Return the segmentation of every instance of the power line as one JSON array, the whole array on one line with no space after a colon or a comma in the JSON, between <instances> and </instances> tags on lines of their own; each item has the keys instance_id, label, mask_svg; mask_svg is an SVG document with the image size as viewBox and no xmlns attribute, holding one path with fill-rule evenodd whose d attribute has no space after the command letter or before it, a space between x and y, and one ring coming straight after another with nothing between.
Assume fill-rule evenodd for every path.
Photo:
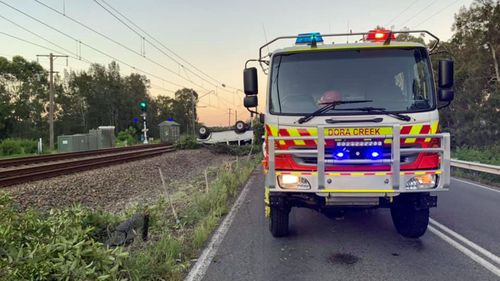
<instances>
[{"instance_id":1,"label":"power line","mask_svg":"<svg viewBox=\"0 0 500 281\"><path fill-rule=\"evenodd\" d=\"M218 85L211 83L214 86L231 87L229 88L238 89L225 84L214 78L191 63L176 53L171 49L166 46L160 41L153 36L142 28L136 24L129 18L108 3L104 0L101 0L103 3L135 27L162 47L167 50L175 56L180 60L187 64L200 73L217 83ZM144 38L144 35L140 33L127 24L121 19L108 9L104 7L101 3L96 0L93 1L95 2L132 31L143 38ZM171 56L167 54L161 50L154 44L150 41L146 39L146 41L158 50L182 67L185 68L185 66ZM200 76L189 69L186 69L201 79L209 83L210 82Z\"/></svg>"},{"instance_id":2,"label":"power line","mask_svg":"<svg viewBox=\"0 0 500 281\"><path fill-rule=\"evenodd\" d=\"M196 86L205 90L209 90L202 86L180 75L171 69L161 64L156 61L151 59L136 51L122 43L121 43L102 33L89 26L78 20L65 14L60 12L52 7L38 0L34 0L35 2L56 13L63 16L77 24L95 33L104 38L125 49L139 56L156 65L177 76L191 83ZM2 0L1 2L5 4Z\"/></svg>"},{"instance_id":3,"label":"power line","mask_svg":"<svg viewBox=\"0 0 500 281\"><path fill-rule=\"evenodd\" d=\"M206 73L195 66L174 52L174 51L167 47L162 43L135 23L126 16L113 7L108 3L104 0L100 0L104 3L110 8L124 18L130 23L141 31L155 41L164 48L170 52L178 58L192 67L199 72L221 85L224 84L219 81Z\"/></svg>"},{"instance_id":4,"label":"power line","mask_svg":"<svg viewBox=\"0 0 500 281\"><path fill-rule=\"evenodd\" d=\"M410 5L409 5L399 13L385 25L387 26L388 28L390 24L391 24L404 13L416 3L420 1L418 0L416 0L412 2L411 1Z\"/></svg>"},{"instance_id":5,"label":"power line","mask_svg":"<svg viewBox=\"0 0 500 281\"><path fill-rule=\"evenodd\" d=\"M430 0L432 1L430 3L420 10L415 14L404 22L401 26L405 26L408 22L410 22L422 12L428 8L432 5L436 3L434 0Z\"/></svg>"},{"instance_id":6,"label":"power line","mask_svg":"<svg viewBox=\"0 0 500 281\"><path fill-rule=\"evenodd\" d=\"M44 49L54 52L58 53L58 51L46 46L30 41L31 40L21 38L17 36L0 31L0 34L27 43L38 47ZM151 87L157 88L167 92L174 93L176 92L173 90L167 89L153 83L150 83ZM92 63L91 61L84 58L79 59L78 57L72 56L70 55L68 56L77 60L82 61L89 64L93 64ZM208 105L208 106L219 109L223 109L222 108L213 106L214 105ZM154 76L140 70L136 69L137 70L151 76ZM39 36L38 34L34 34L34 35ZM23 28L22 26L19 27Z\"/></svg>"},{"instance_id":7,"label":"power line","mask_svg":"<svg viewBox=\"0 0 500 281\"><path fill-rule=\"evenodd\" d=\"M27 13L12 6L0 0L0 4L1 3L14 10L45 26L50 29L71 39L78 43L78 44L83 45L90 49L122 64L127 66L135 71L137 71L155 78L162 81L173 85L182 88L190 88L180 84L165 79L155 74L142 69L138 68L99 49L79 40L71 35L56 28L39 19L32 16ZM77 60L83 61L90 64L93 62L84 58L80 55L74 56L74 53L64 48L45 39L39 35L33 32L28 31L38 37L43 39L73 55L69 56ZM20 40L57 53L60 52L50 48L46 47L12 35L8 34L2 32L1 34ZM26 31L29 30L28 29L10 20L8 21ZM225 104L227 100L221 97L216 97L219 99L220 98ZM207 89L194 83L192 83L202 89L207 90ZM229 101L227 104L231 106Z\"/></svg>"},{"instance_id":8,"label":"power line","mask_svg":"<svg viewBox=\"0 0 500 281\"><path fill-rule=\"evenodd\" d=\"M58 48L74 56L71 57L77 59L78 59L78 54L74 53L71 51L49 40L48 40L42 36L30 30L11 20L7 18L2 15L0 15L0 19L1 18L7 21L21 29L33 35ZM54 51L57 52L59 51Z\"/></svg>"},{"instance_id":9,"label":"power line","mask_svg":"<svg viewBox=\"0 0 500 281\"><path fill-rule=\"evenodd\" d=\"M451 3L439 10L419 23L414 26L417 27L428 21L428 20L432 18L438 14L442 12L458 2L462 0L458 0L451 2Z\"/></svg>"},{"instance_id":10,"label":"power line","mask_svg":"<svg viewBox=\"0 0 500 281\"><path fill-rule=\"evenodd\" d=\"M57 53L59 53L60 52L56 50L49 47L38 44L33 42L26 39L21 38L4 32L0 31L0 34L4 35L26 43L39 47L43 49L44 49Z\"/></svg>"},{"instance_id":11,"label":"power line","mask_svg":"<svg viewBox=\"0 0 500 281\"><path fill-rule=\"evenodd\" d=\"M151 76L170 84L178 87L185 88L190 88L180 84L170 81L166 80L154 74L136 67L107 53L90 45L85 43L70 35L30 15L0 0L0 4L1 3L22 14L59 33L75 41L76 41L90 49L94 50L94 51L125 65L135 70ZM55 52L59 52L54 50L53 50Z\"/></svg>"}]
</instances>

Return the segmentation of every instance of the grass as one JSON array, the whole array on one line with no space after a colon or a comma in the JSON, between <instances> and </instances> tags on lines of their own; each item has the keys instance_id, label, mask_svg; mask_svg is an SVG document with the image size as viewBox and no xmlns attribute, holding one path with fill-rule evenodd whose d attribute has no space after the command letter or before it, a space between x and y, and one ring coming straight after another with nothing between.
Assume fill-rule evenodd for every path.
<instances>
[{"instance_id":1,"label":"grass","mask_svg":"<svg viewBox=\"0 0 500 281\"><path fill-rule=\"evenodd\" d=\"M256 159L248 160L242 159L239 163L225 164L220 168L209 172L209 178L213 178L207 193L203 176L190 183L179 186L177 192L172 195L173 203L177 210L180 222L176 223L164 199L147 208L152 220L150 241L144 242L138 241L131 245L130 256L126 264L131 278L135 280L181 280L191 264L192 259L196 258L200 250L223 216L228 212L231 202L241 187L247 180L257 163Z\"/></svg>"},{"instance_id":2,"label":"grass","mask_svg":"<svg viewBox=\"0 0 500 281\"><path fill-rule=\"evenodd\" d=\"M133 206L123 213L118 215L100 211L94 211L78 206L46 212L31 210L21 212L7 195L0 195L0 280L181 280L219 222L228 211L232 201L241 187L247 180L257 164L258 159L241 157L238 162L227 162L218 167L208 169L209 188L206 187L204 174L187 182L177 182L169 184L173 204L179 217L179 223L175 220L167 200L162 195L154 204ZM104 244L109 235L118 224L138 212L148 213L150 218L149 237L145 242L138 236L130 245L108 249Z\"/></svg>"}]
</instances>

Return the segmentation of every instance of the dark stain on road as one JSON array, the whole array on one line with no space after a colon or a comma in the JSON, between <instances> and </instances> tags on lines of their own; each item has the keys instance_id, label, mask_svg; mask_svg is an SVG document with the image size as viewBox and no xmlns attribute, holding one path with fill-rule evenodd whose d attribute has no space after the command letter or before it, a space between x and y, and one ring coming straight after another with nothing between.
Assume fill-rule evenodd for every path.
<instances>
[{"instance_id":1,"label":"dark stain on road","mask_svg":"<svg viewBox=\"0 0 500 281\"><path fill-rule=\"evenodd\" d=\"M348 253L337 253L332 255L328 258L328 260L329 262L335 265L339 264L342 265L352 265L356 263L360 260L360 258L352 254Z\"/></svg>"}]
</instances>

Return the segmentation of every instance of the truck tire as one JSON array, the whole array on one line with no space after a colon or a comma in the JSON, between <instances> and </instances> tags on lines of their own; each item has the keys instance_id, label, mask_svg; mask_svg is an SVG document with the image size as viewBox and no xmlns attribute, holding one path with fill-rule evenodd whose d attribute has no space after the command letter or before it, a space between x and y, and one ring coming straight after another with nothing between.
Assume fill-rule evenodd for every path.
<instances>
[{"instance_id":1,"label":"truck tire","mask_svg":"<svg viewBox=\"0 0 500 281\"><path fill-rule=\"evenodd\" d=\"M234 126L235 132L238 133L244 133L247 129L247 128L246 124L242 121L237 121Z\"/></svg>"},{"instance_id":2,"label":"truck tire","mask_svg":"<svg viewBox=\"0 0 500 281\"><path fill-rule=\"evenodd\" d=\"M271 206L270 209L269 227L271 234L275 237L283 237L288 235L289 231L289 217L290 209L276 206Z\"/></svg>"},{"instance_id":3,"label":"truck tire","mask_svg":"<svg viewBox=\"0 0 500 281\"><path fill-rule=\"evenodd\" d=\"M424 208L420 209L416 208L414 202L409 198L401 198L404 200L396 200L391 207L391 215L393 223L398 233L404 237L409 238L418 238L422 236L426 231L428 226L429 220L429 208Z\"/></svg>"},{"instance_id":4,"label":"truck tire","mask_svg":"<svg viewBox=\"0 0 500 281\"><path fill-rule=\"evenodd\" d=\"M199 135L199 139L206 139L210 134L210 132L208 128L204 126L201 126L198 131Z\"/></svg>"}]
</instances>

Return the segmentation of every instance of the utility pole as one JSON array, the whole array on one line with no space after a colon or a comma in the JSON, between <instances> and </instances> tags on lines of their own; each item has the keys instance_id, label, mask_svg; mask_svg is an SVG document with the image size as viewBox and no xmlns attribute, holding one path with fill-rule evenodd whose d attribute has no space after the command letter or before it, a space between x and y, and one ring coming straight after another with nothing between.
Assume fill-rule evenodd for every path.
<instances>
[{"instance_id":1,"label":"utility pole","mask_svg":"<svg viewBox=\"0 0 500 281\"><path fill-rule=\"evenodd\" d=\"M228 122L228 126L231 126L231 108L229 108L229 115Z\"/></svg>"},{"instance_id":2,"label":"utility pole","mask_svg":"<svg viewBox=\"0 0 500 281\"><path fill-rule=\"evenodd\" d=\"M195 100L194 94L194 90L192 93L192 120L193 118L192 123L192 135L195 136L196 117L195 116L195 105L194 98Z\"/></svg>"},{"instance_id":3,"label":"utility pole","mask_svg":"<svg viewBox=\"0 0 500 281\"><path fill-rule=\"evenodd\" d=\"M50 55L37 55L37 59L39 57L49 57L50 64L49 77L49 132L49 146L50 150L54 150L54 97L55 93L54 80L53 74L56 73L53 69L53 63L55 59L59 57L63 57L68 58L68 56L66 55L55 55L52 53L48 54Z\"/></svg>"}]
</instances>

